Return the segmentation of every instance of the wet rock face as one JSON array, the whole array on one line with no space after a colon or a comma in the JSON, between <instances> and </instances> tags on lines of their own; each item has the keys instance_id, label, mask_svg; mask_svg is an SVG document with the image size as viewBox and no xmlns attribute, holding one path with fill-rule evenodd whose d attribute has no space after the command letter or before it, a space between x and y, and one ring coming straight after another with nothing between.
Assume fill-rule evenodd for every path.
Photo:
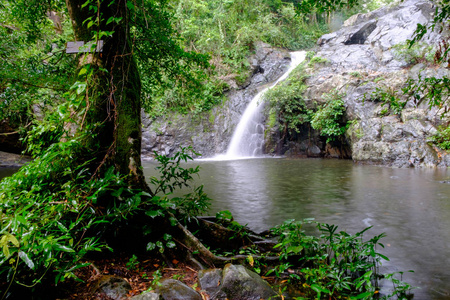
<instances>
[{"instance_id":1,"label":"wet rock face","mask_svg":"<svg viewBox=\"0 0 450 300\"><path fill-rule=\"evenodd\" d=\"M308 67L305 71L310 75L306 83L308 87L304 94L305 101L311 106L324 103L322 95L336 89L345 95L343 99L346 107L345 120L350 121L345 140L338 145L331 145L308 125L298 134L286 136L276 127L266 133L266 153L284 154L290 156L334 157L347 158L352 157L355 161L388 165L398 167L450 166L450 155L427 143L436 130L437 126L447 124L450 119L440 118L442 112L435 109L429 110L426 103L408 103L402 112L389 111L389 105L371 94L378 88L388 92L400 91L397 95L402 102L408 99L400 92L408 79L429 76L450 76L450 71L425 63L415 63L399 54L396 45L403 44L412 37L418 23L424 24L432 19L435 8L429 0L406 0L395 6L382 8L367 14L358 14L348 19L339 31L321 36L316 55L327 62ZM225 152L235 128L245 108L252 98L265 83L273 81L283 73L288 63L287 54L261 43L250 61L253 69L253 76L243 87L230 90L227 95L228 99L224 104L207 113L197 116L186 116L174 115L165 120L144 121L143 132L143 158L151 156L153 151L169 155L183 147L191 145L206 157ZM441 38L437 32L431 32L422 39L422 45L434 45Z\"/></svg>"},{"instance_id":2,"label":"wet rock face","mask_svg":"<svg viewBox=\"0 0 450 300\"><path fill-rule=\"evenodd\" d=\"M207 292L211 299L243 299L250 300L271 299L275 299L276 294L267 282L263 280L260 276L241 265L236 265L228 264L222 269L213 269L203 270L199 272L198 277L200 287Z\"/></svg>"},{"instance_id":3,"label":"wet rock face","mask_svg":"<svg viewBox=\"0 0 450 300\"><path fill-rule=\"evenodd\" d=\"M191 288L183 283L177 280L171 279L165 279L160 282L161 285L155 291L160 294L162 299L167 300L202 300L201 295Z\"/></svg>"},{"instance_id":4,"label":"wet rock face","mask_svg":"<svg viewBox=\"0 0 450 300\"><path fill-rule=\"evenodd\" d=\"M256 48L255 54L250 59L253 75L241 88L236 86L226 93L227 100L221 105L208 112L197 115L185 115L175 114L152 121L143 116L142 154L144 158L151 157L155 151L159 154L171 155L182 147L193 146L196 151L207 157L225 152L238 122L247 105L257 93L261 87L268 83L273 82L285 72L290 62L290 57L287 51L273 48L261 42Z\"/></svg>"},{"instance_id":5,"label":"wet rock face","mask_svg":"<svg viewBox=\"0 0 450 300\"><path fill-rule=\"evenodd\" d=\"M388 7L366 14L355 15L345 22L343 28L336 32L322 36L318 41L319 47L316 56L326 59L327 63L315 66L307 70L311 76L307 81L308 88L305 93L307 103L323 103L322 95L336 89L345 94L346 119L350 121L346 136L353 160L365 163L372 163L400 167L449 166L450 154L438 149L427 142L436 131L436 127L449 121L448 118L440 118L442 112L434 108L430 110L425 102L416 106L410 101L401 112L395 112L378 96L372 94L378 87L389 96L394 94L402 101L406 101L407 97L401 91L409 78L418 78L419 73L423 76L449 76L450 72L445 69L437 69L433 66L422 63L413 63L398 53L395 45L404 43L412 37L418 23L424 24L431 20L434 8L430 1L408 0L395 7ZM435 32L430 32L423 41L427 45L434 45L441 37ZM305 140L290 141L291 155L297 154L293 150L302 148Z\"/></svg>"},{"instance_id":6,"label":"wet rock face","mask_svg":"<svg viewBox=\"0 0 450 300\"><path fill-rule=\"evenodd\" d=\"M94 293L99 294L108 298L109 299L117 300L121 300L126 299L127 294L131 289L131 285L126 281L122 278L116 276L104 275L97 282L94 287Z\"/></svg>"}]
</instances>

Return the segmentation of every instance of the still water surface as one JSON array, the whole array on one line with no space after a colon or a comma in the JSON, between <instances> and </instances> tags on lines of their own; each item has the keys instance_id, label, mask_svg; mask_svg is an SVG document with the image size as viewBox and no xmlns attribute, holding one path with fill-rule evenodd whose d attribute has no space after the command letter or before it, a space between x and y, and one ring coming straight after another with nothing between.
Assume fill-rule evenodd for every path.
<instances>
[{"instance_id":1,"label":"still water surface","mask_svg":"<svg viewBox=\"0 0 450 300\"><path fill-rule=\"evenodd\" d=\"M450 180L450 169L396 169L383 167L354 165L351 161L312 159L283 159L263 158L257 159L226 161L196 161L191 164L201 166L200 177L196 184L204 184L206 193L213 199L210 214L223 210L230 210L237 221L248 226L255 231L262 231L282 222L287 219L300 219L313 217L317 221L339 225L340 229L353 234L369 226L373 226L367 237L384 233L388 235L382 241L386 247L381 252L389 257L391 261L383 263L384 272L415 270L415 273L407 273L403 278L412 285L422 287L415 291L415 299L450 299L450 184L439 181ZM154 164L147 161L144 165L146 175L154 174Z\"/></svg>"},{"instance_id":2,"label":"still water surface","mask_svg":"<svg viewBox=\"0 0 450 300\"><path fill-rule=\"evenodd\" d=\"M224 210L230 210L237 221L248 226L255 231L262 231L282 222L287 219L315 218L319 222L335 224L350 233L354 233L368 226L374 226L369 232L372 236L385 232L387 236L382 241L386 247L381 252L389 257L391 261L383 263L384 272L415 270L415 273L406 273L404 279L412 285L422 287L415 291L415 299L450 299L450 184L440 181L450 181L450 169L396 169L383 167L354 165L351 161L337 160L305 159L298 160L266 158L228 161L194 161L191 165L200 165L201 169L197 184L204 184L205 190L213 200L209 214ZM144 170L147 177L155 173L155 164L151 162L144 162ZM16 169L0 168L0 178L11 175Z\"/></svg>"}]
</instances>

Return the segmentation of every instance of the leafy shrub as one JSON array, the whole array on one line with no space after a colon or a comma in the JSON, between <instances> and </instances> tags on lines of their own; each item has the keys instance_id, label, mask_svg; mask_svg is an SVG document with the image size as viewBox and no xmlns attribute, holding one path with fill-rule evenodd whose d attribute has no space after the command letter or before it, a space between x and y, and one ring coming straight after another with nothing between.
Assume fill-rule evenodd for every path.
<instances>
[{"instance_id":1,"label":"leafy shrub","mask_svg":"<svg viewBox=\"0 0 450 300\"><path fill-rule=\"evenodd\" d=\"M347 127L343 120L345 110L344 101L341 99L345 96L334 90L329 93L322 96L326 101L326 102L323 106L319 107L317 111L313 114L311 121L311 126L315 129L320 131L320 134L327 137L327 143L344 134Z\"/></svg>"},{"instance_id":2,"label":"leafy shrub","mask_svg":"<svg viewBox=\"0 0 450 300\"><path fill-rule=\"evenodd\" d=\"M317 64L325 64L329 62L329 60L325 58L323 58L319 56L313 56L310 60L308 66L313 67Z\"/></svg>"},{"instance_id":3,"label":"leafy shrub","mask_svg":"<svg viewBox=\"0 0 450 300\"><path fill-rule=\"evenodd\" d=\"M420 73L417 81L412 79L408 80L405 88L402 89L403 93L409 96L414 105L420 105L424 100L428 102L428 105L431 110L434 107L439 108L443 108L441 117L448 116L449 110L444 108L450 104L450 78L446 77L439 78L433 77L423 77Z\"/></svg>"},{"instance_id":4,"label":"leafy shrub","mask_svg":"<svg viewBox=\"0 0 450 300\"><path fill-rule=\"evenodd\" d=\"M264 101L268 101L268 107L270 119L270 125L275 125L277 122L280 126L280 131L299 132L299 126L310 121L311 111L307 107L302 95L306 88L305 81L307 78L304 72L304 62L295 69L285 81L272 88L264 94L263 99Z\"/></svg>"},{"instance_id":5,"label":"leafy shrub","mask_svg":"<svg viewBox=\"0 0 450 300\"><path fill-rule=\"evenodd\" d=\"M393 46L393 53L395 58L406 61L408 64L427 63L433 63L436 50L435 51L434 46L426 43L420 42L415 43L412 47L406 42L404 43L400 43Z\"/></svg>"},{"instance_id":6,"label":"leafy shrub","mask_svg":"<svg viewBox=\"0 0 450 300\"><path fill-rule=\"evenodd\" d=\"M171 199L163 194L181 186L186 186L198 168L182 169L178 163L191 159L185 148L172 159L159 157L161 174L161 178L152 178L154 190L158 195L129 187L127 176L116 173L111 166L100 179L89 167L90 160L81 154L89 153L78 139L72 139L67 141L52 144L47 151L12 176L4 179L0 182L0 289L6 293L12 284L32 287L43 281L52 278L56 284L68 278L75 278L74 270L90 265L81 260L90 252L110 249L102 238L104 234L121 222L139 213L143 213L150 217L164 216L169 211L187 218L206 209L208 199L201 188L185 197ZM164 235L161 241L154 243L162 251L167 247L175 247L170 235Z\"/></svg>"},{"instance_id":7,"label":"leafy shrub","mask_svg":"<svg viewBox=\"0 0 450 300\"><path fill-rule=\"evenodd\" d=\"M443 126L438 129L438 131L435 135L431 137L432 142L436 144L438 147L444 150L450 150L450 126Z\"/></svg>"},{"instance_id":8,"label":"leafy shrub","mask_svg":"<svg viewBox=\"0 0 450 300\"><path fill-rule=\"evenodd\" d=\"M382 101L382 106L386 106L386 113L390 112L394 114L400 114L406 105L407 101L402 101L399 97L399 92L389 87L377 87L375 91L371 93L371 98L376 101Z\"/></svg>"},{"instance_id":9,"label":"leafy shrub","mask_svg":"<svg viewBox=\"0 0 450 300\"><path fill-rule=\"evenodd\" d=\"M337 232L338 226L314 222L312 218L301 221L289 220L271 230L279 238L279 242L275 247L280 249L280 265L268 272L268 274L275 272L279 276L289 269L288 275L290 283L295 285L306 296L299 299L338 299L342 298L359 299L373 299L378 292L378 280L384 276L392 280L396 287L391 296L397 294L402 300L410 292L411 286L394 278L394 274L383 275L378 273L382 258L389 261L387 257L378 252L377 247L385 247L380 241L384 234L376 236L367 241L363 241L363 235L370 227L351 235L344 231ZM318 237L305 234L304 226L315 224L320 233Z\"/></svg>"}]
</instances>

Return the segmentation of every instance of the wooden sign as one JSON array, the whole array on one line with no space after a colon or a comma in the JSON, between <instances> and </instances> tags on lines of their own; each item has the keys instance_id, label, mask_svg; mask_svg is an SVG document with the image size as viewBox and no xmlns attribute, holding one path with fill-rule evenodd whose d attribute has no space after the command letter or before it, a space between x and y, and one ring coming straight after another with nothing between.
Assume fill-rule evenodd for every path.
<instances>
[{"instance_id":1,"label":"wooden sign","mask_svg":"<svg viewBox=\"0 0 450 300\"><path fill-rule=\"evenodd\" d=\"M66 53L70 53L91 52L102 52L103 50L103 40L101 40L97 42L97 46L96 46L94 51L93 49L94 41L92 41L85 43L84 41L72 42L68 42L67 45L66 49Z\"/></svg>"}]
</instances>

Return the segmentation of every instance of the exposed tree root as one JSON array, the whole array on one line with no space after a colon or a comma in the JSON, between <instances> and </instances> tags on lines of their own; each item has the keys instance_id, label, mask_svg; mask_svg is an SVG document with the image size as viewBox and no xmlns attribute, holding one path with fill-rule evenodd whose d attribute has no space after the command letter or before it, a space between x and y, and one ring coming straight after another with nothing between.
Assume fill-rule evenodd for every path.
<instances>
[{"instance_id":1,"label":"exposed tree root","mask_svg":"<svg viewBox=\"0 0 450 300\"><path fill-rule=\"evenodd\" d=\"M176 242L187 250L191 253L196 253L203 263L210 267L222 267L228 263L245 264L248 256L246 255L236 255L229 257L218 256L213 253L197 238L184 226L180 223L178 221L176 226L177 230L177 237ZM274 262L279 261L279 257L275 256L254 256L254 258L259 260L262 262ZM222 227L226 231L230 229ZM215 224L219 227L221 225Z\"/></svg>"}]
</instances>

